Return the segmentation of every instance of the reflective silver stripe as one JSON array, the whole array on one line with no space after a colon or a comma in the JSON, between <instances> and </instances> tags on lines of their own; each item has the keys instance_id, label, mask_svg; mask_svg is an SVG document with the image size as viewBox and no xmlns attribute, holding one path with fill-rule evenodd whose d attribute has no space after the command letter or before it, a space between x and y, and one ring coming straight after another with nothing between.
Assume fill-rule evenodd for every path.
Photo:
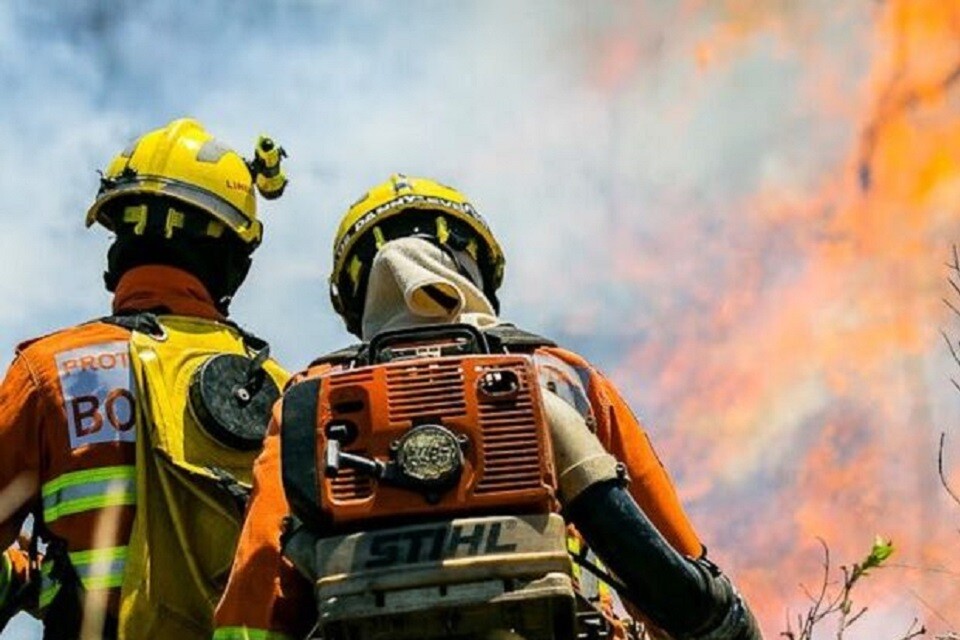
<instances>
[{"instance_id":1,"label":"reflective silver stripe","mask_svg":"<svg viewBox=\"0 0 960 640\"><path fill-rule=\"evenodd\" d=\"M213 640L292 640L292 636L283 633L260 629L245 627L225 627L215 630L213 636Z\"/></svg>"},{"instance_id":2,"label":"reflective silver stripe","mask_svg":"<svg viewBox=\"0 0 960 640\"><path fill-rule=\"evenodd\" d=\"M131 158L140 142L142 139L142 137L138 137L131 141L125 149L121 153L121 157Z\"/></svg>"},{"instance_id":3,"label":"reflective silver stripe","mask_svg":"<svg viewBox=\"0 0 960 640\"><path fill-rule=\"evenodd\" d=\"M70 560L85 589L89 590L113 588L118 588L122 585L124 569L127 557L127 546L115 547L89 550L69 553Z\"/></svg>"},{"instance_id":4,"label":"reflective silver stripe","mask_svg":"<svg viewBox=\"0 0 960 640\"><path fill-rule=\"evenodd\" d=\"M219 141L215 138L211 138L203 144L197 154L196 159L198 162L211 163L217 163L223 156L232 151L229 147Z\"/></svg>"},{"instance_id":5,"label":"reflective silver stripe","mask_svg":"<svg viewBox=\"0 0 960 640\"><path fill-rule=\"evenodd\" d=\"M123 546L74 552L67 553L73 567L85 590L120 588L122 584L128 548ZM53 561L45 560L41 567L41 583L39 601L39 609L42 611L47 608L59 592L62 586L60 582L51 575L55 566Z\"/></svg>"},{"instance_id":6,"label":"reflective silver stripe","mask_svg":"<svg viewBox=\"0 0 960 640\"><path fill-rule=\"evenodd\" d=\"M136 499L135 486L135 467L128 465L92 469L65 474L44 485L42 491L45 522L50 523L64 516L111 506L123 506L135 504Z\"/></svg>"}]
</instances>

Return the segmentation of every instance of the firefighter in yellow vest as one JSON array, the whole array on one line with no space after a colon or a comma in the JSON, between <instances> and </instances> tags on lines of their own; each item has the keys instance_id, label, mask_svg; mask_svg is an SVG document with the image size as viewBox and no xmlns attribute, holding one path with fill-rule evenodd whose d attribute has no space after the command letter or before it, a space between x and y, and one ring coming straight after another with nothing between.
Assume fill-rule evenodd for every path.
<instances>
[{"instance_id":1,"label":"firefighter in yellow vest","mask_svg":"<svg viewBox=\"0 0 960 640\"><path fill-rule=\"evenodd\" d=\"M181 119L141 136L115 157L103 174L101 188L85 219L88 226L98 222L116 235L107 257L106 288L114 294L110 315L22 343L0 387L0 545L8 550L0 559L0 628L19 609L43 617L46 638L207 638L212 632L212 610L226 579L243 512L253 459L261 449L266 417L288 375L270 359L267 344L227 319L230 301L245 278L263 232L257 213L256 190L268 198L279 196L286 182L278 164L283 151L268 138L261 138L249 162L214 137L195 120ZM12 544L27 515L33 513L33 534L47 542L43 558Z\"/></svg>"},{"instance_id":2,"label":"firefighter in yellow vest","mask_svg":"<svg viewBox=\"0 0 960 640\"><path fill-rule=\"evenodd\" d=\"M621 594L634 611L675 637L691 640L758 640L762 637L748 606L727 577L706 558L706 550L684 512L672 484L643 429L612 383L579 355L501 321L496 293L503 279L504 254L486 223L462 192L428 179L395 175L362 196L343 217L334 245L331 298L349 331L366 342L320 358L289 387L277 408L255 471L255 488L228 586L217 610L216 640L276 640L300 638L316 625L319 613L308 574L281 546L281 533L288 532L295 504L313 501L317 460L310 449L305 464L281 454L285 436L288 443L308 423L310 436L321 419L316 413L316 391L308 387L336 368L362 367L377 338L418 326L457 323L472 325L503 352L529 354L536 362L550 429L563 514L621 583ZM307 491L296 473L307 470Z\"/></svg>"}]
</instances>

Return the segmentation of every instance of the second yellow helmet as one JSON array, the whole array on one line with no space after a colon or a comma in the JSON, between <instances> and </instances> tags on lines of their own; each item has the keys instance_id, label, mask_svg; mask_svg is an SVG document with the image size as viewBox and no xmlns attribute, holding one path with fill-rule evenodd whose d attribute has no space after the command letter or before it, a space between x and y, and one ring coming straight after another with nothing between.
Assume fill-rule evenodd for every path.
<instances>
[{"instance_id":1,"label":"second yellow helmet","mask_svg":"<svg viewBox=\"0 0 960 640\"><path fill-rule=\"evenodd\" d=\"M394 174L386 181L372 188L350 207L341 220L333 245L333 267L330 278L331 298L335 308L344 318L350 331L358 335L370 262L383 243L398 237L413 235L425 235L442 245L466 252L476 261L483 279L482 288L493 305L497 306L496 292L502 282L505 261L502 250L486 222L462 192L430 179Z\"/></svg>"}]
</instances>

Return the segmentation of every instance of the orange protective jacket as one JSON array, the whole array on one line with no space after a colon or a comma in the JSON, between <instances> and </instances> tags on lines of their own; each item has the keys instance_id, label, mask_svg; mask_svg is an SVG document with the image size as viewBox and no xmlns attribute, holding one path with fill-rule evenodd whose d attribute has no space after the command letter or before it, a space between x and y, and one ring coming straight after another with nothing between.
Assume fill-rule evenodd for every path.
<instances>
[{"instance_id":1,"label":"orange protective jacket","mask_svg":"<svg viewBox=\"0 0 960 640\"><path fill-rule=\"evenodd\" d=\"M278 640L303 637L317 620L311 584L280 553L280 537L283 520L290 512L281 483L280 439L282 407L278 401L265 442L265 446L254 467L254 489L228 585L216 612L216 640ZM682 554L700 558L704 549L682 508L668 474L656 454L644 430L612 383L580 356L560 348L544 347L536 353L556 357L574 368L586 388L591 412L596 422L596 434L605 447L626 466L631 481L628 489L640 506L668 541ZM329 366L321 365L296 376L291 384L322 373Z\"/></svg>"},{"instance_id":2,"label":"orange protective jacket","mask_svg":"<svg viewBox=\"0 0 960 640\"><path fill-rule=\"evenodd\" d=\"M12 568L10 582L13 587L27 579L23 550L10 546L29 510L36 507L40 528L63 542L74 567L88 594L95 594L110 615L117 616L127 544L135 511L134 471L135 457L135 391L128 353L129 330L95 320L20 344L0 389L0 546L6 550L4 564ZM153 310L214 320L224 319L200 281L182 270L163 266L143 266L128 271L119 282L113 302L114 314ZM45 580L40 595L40 606L48 605L55 586Z\"/></svg>"}]
</instances>

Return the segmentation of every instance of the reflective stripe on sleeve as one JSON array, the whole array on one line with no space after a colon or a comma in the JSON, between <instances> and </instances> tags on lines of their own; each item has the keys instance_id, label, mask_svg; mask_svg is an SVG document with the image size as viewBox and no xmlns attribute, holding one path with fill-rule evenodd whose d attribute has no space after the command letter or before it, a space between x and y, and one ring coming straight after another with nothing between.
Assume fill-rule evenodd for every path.
<instances>
[{"instance_id":1,"label":"reflective stripe on sleeve","mask_svg":"<svg viewBox=\"0 0 960 640\"><path fill-rule=\"evenodd\" d=\"M43 560L41 567L41 587L39 599L39 610L42 612L47 608L56 596L61 587L61 583L55 579L51 575L54 565L53 561L47 560Z\"/></svg>"},{"instance_id":2,"label":"reflective stripe on sleeve","mask_svg":"<svg viewBox=\"0 0 960 640\"><path fill-rule=\"evenodd\" d=\"M213 640L294 640L293 637L283 633L267 630L244 627L223 627L217 629L214 633Z\"/></svg>"},{"instance_id":3,"label":"reflective stripe on sleeve","mask_svg":"<svg viewBox=\"0 0 960 640\"><path fill-rule=\"evenodd\" d=\"M131 465L121 465L66 473L43 485L42 490L45 523L49 524L62 516L113 506L135 505L135 467Z\"/></svg>"},{"instance_id":4,"label":"reflective stripe on sleeve","mask_svg":"<svg viewBox=\"0 0 960 640\"><path fill-rule=\"evenodd\" d=\"M581 543L579 538L575 535L568 533L566 539L568 552L577 558L581 552ZM575 561L572 564L574 579L578 581L580 579L582 570L580 564Z\"/></svg>"},{"instance_id":5,"label":"reflective stripe on sleeve","mask_svg":"<svg viewBox=\"0 0 960 640\"><path fill-rule=\"evenodd\" d=\"M0 554L0 609L6 601L12 580L12 564L6 553Z\"/></svg>"},{"instance_id":6,"label":"reflective stripe on sleeve","mask_svg":"<svg viewBox=\"0 0 960 640\"><path fill-rule=\"evenodd\" d=\"M127 557L127 546L122 546L73 552L68 553L72 565L85 589L90 590L118 588L122 585L125 564Z\"/></svg>"}]
</instances>

